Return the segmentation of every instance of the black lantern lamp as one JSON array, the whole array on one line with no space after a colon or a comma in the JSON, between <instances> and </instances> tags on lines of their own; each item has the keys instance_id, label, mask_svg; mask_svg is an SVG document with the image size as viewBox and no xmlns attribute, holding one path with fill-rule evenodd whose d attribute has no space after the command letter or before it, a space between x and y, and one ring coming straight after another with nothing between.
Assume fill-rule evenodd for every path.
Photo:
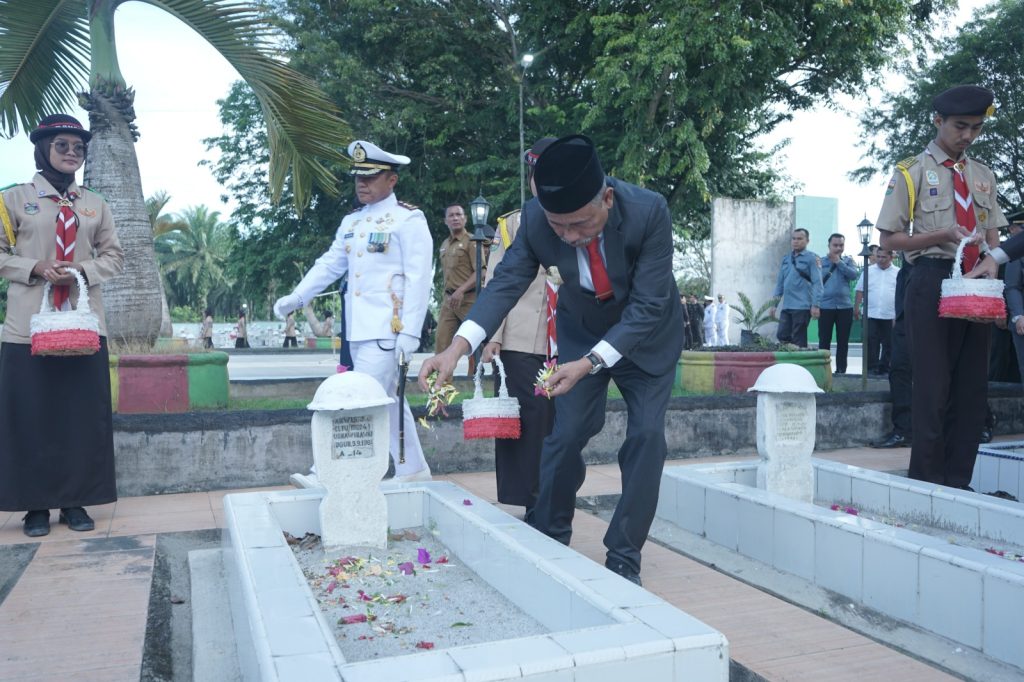
<instances>
[{"instance_id":1,"label":"black lantern lamp","mask_svg":"<svg viewBox=\"0 0 1024 682\"><path fill-rule=\"evenodd\" d=\"M487 223L491 205L481 194L475 199L469 203L474 229L470 240L475 243L477 268L476 273L475 292L478 299L482 288L482 275L484 264L484 245L490 243L493 239L495 232ZM478 347L474 354L474 358L477 362L482 349Z\"/></svg>"},{"instance_id":2,"label":"black lantern lamp","mask_svg":"<svg viewBox=\"0 0 1024 682\"><path fill-rule=\"evenodd\" d=\"M869 269L870 263L869 258L871 254L869 242L872 234L873 223L867 219L865 214L864 219L856 226L862 243L862 250L859 255L863 258L863 309L861 318L862 362L862 389L866 390L868 369L869 327L868 319L869 285Z\"/></svg>"}]
</instances>

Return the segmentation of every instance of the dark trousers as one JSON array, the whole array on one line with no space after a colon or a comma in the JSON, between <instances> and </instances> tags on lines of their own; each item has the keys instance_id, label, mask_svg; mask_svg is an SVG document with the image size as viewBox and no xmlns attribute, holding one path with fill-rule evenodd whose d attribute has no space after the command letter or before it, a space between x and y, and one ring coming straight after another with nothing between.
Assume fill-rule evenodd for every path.
<instances>
[{"instance_id":1,"label":"dark trousers","mask_svg":"<svg viewBox=\"0 0 1024 682\"><path fill-rule=\"evenodd\" d=\"M626 437L618 453L622 482L622 493L604 537L608 562L621 562L640 572L641 549L646 540L656 509L661 475L667 451L665 436L665 415L674 377L671 371L660 377L648 374L624 357L614 367L583 378L565 395L555 399L555 424L551 435L545 439L541 459L539 492L533 520L534 528L567 545L571 537L576 495L585 478L586 468L581 452L588 440L601 431L604 424L609 379L614 379L624 398L627 409Z\"/></svg>"},{"instance_id":2,"label":"dark trousers","mask_svg":"<svg viewBox=\"0 0 1024 682\"><path fill-rule=\"evenodd\" d=\"M535 395L534 382L546 359L544 355L504 350L499 354L507 375L506 384L509 395L518 399L520 406L521 436L517 439L495 439L495 468L498 502L525 507L527 523L531 520L536 502L540 471L540 461L544 440L551 432L554 422L554 404L548 397ZM500 377L496 371L494 378L496 395L499 388Z\"/></svg>"},{"instance_id":3,"label":"dark trousers","mask_svg":"<svg viewBox=\"0 0 1024 682\"><path fill-rule=\"evenodd\" d=\"M1010 331L1016 354L1021 383L1024 384L1024 336L1017 334L1012 324Z\"/></svg>"},{"instance_id":4,"label":"dark trousers","mask_svg":"<svg viewBox=\"0 0 1024 682\"><path fill-rule=\"evenodd\" d=\"M297 347L297 336L285 336L283 346L284 348L293 347Z\"/></svg>"},{"instance_id":5,"label":"dark trousers","mask_svg":"<svg viewBox=\"0 0 1024 682\"><path fill-rule=\"evenodd\" d=\"M807 330L810 318L810 309L806 310L784 310L780 311L777 335L779 343L791 343L803 348L807 348Z\"/></svg>"},{"instance_id":6,"label":"dark trousers","mask_svg":"<svg viewBox=\"0 0 1024 682\"><path fill-rule=\"evenodd\" d=\"M907 283L913 266L905 261L897 277L895 293L895 304L896 316L893 324L892 337L891 359L889 377L893 432L908 438L912 437L912 375L911 360L907 338L904 305Z\"/></svg>"},{"instance_id":7,"label":"dark trousers","mask_svg":"<svg viewBox=\"0 0 1024 682\"><path fill-rule=\"evenodd\" d=\"M821 309L818 323L819 349L830 350L834 327L836 331L836 371L842 373L847 372L848 347L852 326L852 308Z\"/></svg>"},{"instance_id":8,"label":"dark trousers","mask_svg":"<svg viewBox=\"0 0 1024 682\"><path fill-rule=\"evenodd\" d=\"M213 342L211 337L204 337L203 340L203 347L207 349L211 349L215 346L213 346Z\"/></svg>"},{"instance_id":9,"label":"dark trousers","mask_svg":"<svg viewBox=\"0 0 1024 682\"><path fill-rule=\"evenodd\" d=\"M868 318L867 364L869 373L887 374L890 368L891 358L891 339L893 324L893 320L874 318Z\"/></svg>"},{"instance_id":10,"label":"dark trousers","mask_svg":"<svg viewBox=\"0 0 1024 682\"><path fill-rule=\"evenodd\" d=\"M986 411L989 326L963 320L938 318L938 305L942 280L950 276L952 261L919 258L908 281L904 307L914 380L912 388L913 440L909 473L910 478L953 487L967 486L971 479Z\"/></svg>"}]
</instances>

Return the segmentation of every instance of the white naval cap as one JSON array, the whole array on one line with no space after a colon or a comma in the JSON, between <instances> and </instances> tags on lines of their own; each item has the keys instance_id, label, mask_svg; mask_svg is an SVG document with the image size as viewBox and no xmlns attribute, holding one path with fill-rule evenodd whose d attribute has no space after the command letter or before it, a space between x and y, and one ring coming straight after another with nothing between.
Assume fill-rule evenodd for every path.
<instances>
[{"instance_id":1,"label":"white naval cap","mask_svg":"<svg viewBox=\"0 0 1024 682\"><path fill-rule=\"evenodd\" d=\"M392 154L381 149L373 143L363 140L354 140L348 147L348 153L353 161L350 171L350 175L373 175L387 170L396 171L402 166L409 164L412 159L403 155Z\"/></svg>"}]
</instances>

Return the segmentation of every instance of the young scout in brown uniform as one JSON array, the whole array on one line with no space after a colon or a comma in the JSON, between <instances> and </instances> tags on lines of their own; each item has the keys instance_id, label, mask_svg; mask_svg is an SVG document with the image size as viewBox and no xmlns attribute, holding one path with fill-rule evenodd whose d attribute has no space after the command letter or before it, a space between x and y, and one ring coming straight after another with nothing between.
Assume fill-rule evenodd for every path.
<instances>
[{"instance_id":1,"label":"young scout in brown uniform","mask_svg":"<svg viewBox=\"0 0 1024 682\"><path fill-rule=\"evenodd\" d=\"M450 231L450 236L442 245L440 252L440 259L444 280L444 293L438 321L435 350L440 353L451 344L455 331L465 318L476 299L476 248L465 228L466 218L462 207L457 204L446 207L445 222Z\"/></svg>"},{"instance_id":2,"label":"young scout in brown uniform","mask_svg":"<svg viewBox=\"0 0 1024 682\"><path fill-rule=\"evenodd\" d=\"M992 113L993 92L968 84L947 90L934 98L936 137L921 154L900 162L890 182L877 223L883 248L902 250L913 266L906 290L904 309L914 380L912 391L913 441L909 474L911 478L965 489L972 476L979 435L984 425L987 387L987 363L990 327L986 324L937 317L942 280L950 276L959 241L976 228L977 239L993 249L999 245L998 229L1007 223L996 201L996 180L990 169L965 155L967 149L981 132L986 116ZM966 188L966 197L958 197L954 188L957 183ZM965 255L964 271L972 268Z\"/></svg>"}]
</instances>

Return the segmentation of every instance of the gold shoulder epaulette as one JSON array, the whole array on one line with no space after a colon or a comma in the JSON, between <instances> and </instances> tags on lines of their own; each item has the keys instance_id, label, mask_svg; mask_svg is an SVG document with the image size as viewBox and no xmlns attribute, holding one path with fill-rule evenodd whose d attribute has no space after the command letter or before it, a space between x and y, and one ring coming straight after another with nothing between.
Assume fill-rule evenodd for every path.
<instances>
[{"instance_id":1,"label":"gold shoulder epaulette","mask_svg":"<svg viewBox=\"0 0 1024 682\"><path fill-rule=\"evenodd\" d=\"M397 201L398 205L406 209L411 210L418 210L418 206L402 201Z\"/></svg>"},{"instance_id":2,"label":"gold shoulder epaulette","mask_svg":"<svg viewBox=\"0 0 1024 682\"><path fill-rule=\"evenodd\" d=\"M918 162L918 158L915 156L911 156L899 161L896 165L903 168L908 169L910 168Z\"/></svg>"}]
</instances>

